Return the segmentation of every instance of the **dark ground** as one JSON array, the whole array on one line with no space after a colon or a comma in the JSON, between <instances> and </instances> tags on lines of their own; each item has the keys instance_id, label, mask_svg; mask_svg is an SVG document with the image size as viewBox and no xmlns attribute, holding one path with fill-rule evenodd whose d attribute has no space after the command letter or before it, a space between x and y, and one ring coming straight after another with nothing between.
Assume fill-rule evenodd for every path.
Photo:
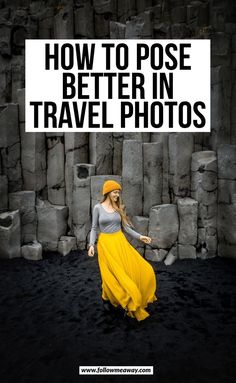
<instances>
[{"instance_id":1,"label":"dark ground","mask_svg":"<svg viewBox=\"0 0 236 383\"><path fill-rule=\"evenodd\" d=\"M148 306L150 317L140 322L128 317L124 318L104 311L101 298L101 283L97 257L89 258L86 253L74 252L65 257L52 253L44 254L44 259L36 262L23 259L0 260L0 329L1 333L0 352L0 383L29 383L118 382L122 381L172 383L236 383L236 261L217 257L209 260L178 260L172 266L151 262L155 270L158 284L157 296L159 300ZM155 375L141 376L84 376L78 374L78 365L126 365L133 366L153 365Z\"/></svg>"}]
</instances>

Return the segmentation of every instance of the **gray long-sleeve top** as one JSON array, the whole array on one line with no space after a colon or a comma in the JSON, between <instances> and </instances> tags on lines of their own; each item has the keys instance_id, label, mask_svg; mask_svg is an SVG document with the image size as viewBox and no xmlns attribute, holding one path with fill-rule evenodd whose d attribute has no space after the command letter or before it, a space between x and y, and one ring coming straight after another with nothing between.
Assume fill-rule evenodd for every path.
<instances>
[{"instance_id":1,"label":"gray long-sleeve top","mask_svg":"<svg viewBox=\"0 0 236 383\"><path fill-rule=\"evenodd\" d=\"M121 218L119 213L115 211L116 212L107 212L103 206L102 207L101 203L97 203L94 207L93 209L92 220L92 225L90 235L89 246L94 245L97 237L97 231L99 228L100 232L108 233L113 233L118 231L121 230ZM122 227L124 228L124 230L134 238L139 239L141 234L133 230L130 226L126 225Z\"/></svg>"}]
</instances>

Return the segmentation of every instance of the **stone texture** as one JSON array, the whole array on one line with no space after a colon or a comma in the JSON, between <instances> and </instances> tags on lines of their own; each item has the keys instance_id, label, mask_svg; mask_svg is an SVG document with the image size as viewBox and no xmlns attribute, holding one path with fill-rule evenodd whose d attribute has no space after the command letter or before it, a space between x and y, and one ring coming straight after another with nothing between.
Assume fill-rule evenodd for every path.
<instances>
[{"instance_id":1,"label":"stone texture","mask_svg":"<svg viewBox=\"0 0 236 383\"><path fill-rule=\"evenodd\" d=\"M47 183L46 172L46 152L45 133L36 133L25 132L25 124L21 122L20 126L21 142L21 160L22 168L23 184L23 188L26 190L40 191L45 187Z\"/></svg>"},{"instance_id":2,"label":"stone texture","mask_svg":"<svg viewBox=\"0 0 236 383\"><path fill-rule=\"evenodd\" d=\"M79 163L83 163L88 164L88 133L76 133L70 132L72 133L65 133L64 138L65 136L65 153L66 157L65 166L65 176L66 198L66 204L69 208L69 212L68 223L69 227L72 228L72 210L73 188L73 168L75 164Z\"/></svg>"},{"instance_id":3,"label":"stone texture","mask_svg":"<svg viewBox=\"0 0 236 383\"><path fill-rule=\"evenodd\" d=\"M61 137L52 137L47 139L47 176L48 198L49 202L53 204L61 205L65 205L65 165L64 148L64 144Z\"/></svg>"},{"instance_id":4,"label":"stone texture","mask_svg":"<svg viewBox=\"0 0 236 383\"><path fill-rule=\"evenodd\" d=\"M130 17L135 15L136 11L136 0L119 0L118 2L117 0L117 5L118 21L120 22L124 22L130 18Z\"/></svg>"},{"instance_id":5,"label":"stone texture","mask_svg":"<svg viewBox=\"0 0 236 383\"><path fill-rule=\"evenodd\" d=\"M139 15L134 17L130 20L126 22L125 40L126 39L135 39L144 38L149 39L147 38L152 38L153 34L152 13L151 11L145 11Z\"/></svg>"},{"instance_id":6,"label":"stone texture","mask_svg":"<svg viewBox=\"0 0 236 383\"><path fill-rule=\"evenodd\" d=\"M172 265L178 258L178 250L177 246L173 246L168 253L164 261L165 265L168 266Z\"/></svg>"},{"instance_id":7,"label":"stone texture","mask_svg":"<svg viewBox=\"0 0 236 383\"><path fill-rule=\"evenodd\" d=\"M111 21L110 24L110 38L113 39L123 39L125 38L126 26L125 24L122 24L118 22Z\"/></svg>"},{"instance_id":8,"label":"stone texture","mask_svg":"<svg viewBox=\"0 0 236 383\"><path fill-rule=\"evenodd\" d=\"M47 201L42 201L38 200L38 204L36 206L38 220L37 237L38 241L42 244L44 250L48 250L53 251L57 250L58 244L60 237L66 234L67 226L68 211L68 207L64 206L54 205L51 204Z\"/></svg>"},{"instance_id":9,"label":"stone texture","mask_svg":"<svg viewBox=\"0 0 236 383\"><path fill-rule=\"evenodd\" d=\"M190 245L185 245L179 244L178 247L178 255L179 259L183 259L187 258L192 259L196 259L197 255L196 254L196 248L194 246Z\"/></svg>"},{"instance_id":10,"label":"stone texture","mask_svg":"<svg viewBox=\"0 0 236 383\"><path fill-rule=\"evenodd\" d=\"M162 249L158 250L159 249L146 249L145 252L145 258L148 260L156 262L162 262L165 258L168 252L166 250Z\"/></svg>"},{"instance_id":11,"label":"stone texture","mask_svg":"<svg viewBox=\"0 0 236 383\"><path fill-rule=\"evenodd\" d=\"M191 158L194 148L194 138L192 134L187 133L183 133L179 134L177 133L169 134L169 165L170 181L169 181L171 192L173 202L175 202L177 197L185 197L190 195L190 187L191 165Z\"/></svg>"},{"instance_id":12,"label":"stone texture","mask_svg":"<svg viewBox=\"0 0 236 383\"><path fill-rule=\"evenodd\" d=\"M96 175L108 174L112 174L112 160L113 146L113 142L112 133L89 133L89 149L90 163L95 164L96 166Z\"/></svg>"},{"instance_id":13,"label":"stone texture","mask_svg":"<svg viewBox=\"0 0 236 383\"><path fill-rule=\"evenodd\" d=\"M218 179L218 203L224 203L229 204L233 203L233 196L236 192L236 180L224 179Z\"/></svg>"},{"instance_id":14,"label":"stone texture","mask_svg":"<svg viewBox=\"0 0 236 383\"><path fill-rule=\"evenodd\" d=\"M21 238L20 219L19 210L14 211L1 213L0 216L0 258L7 258L9 259L19 257L21 256Z\"/></svg>"},{"instance_id":15,"label":"stone texture","mask_svg":"<svg viewBox=\"0 0 236 383\"><path fill-rule=\"evenodd\" d=\"M120 175L122 174L122 154L123 144L124 134L120 133L113 133L113 174Z\"/></svg>"},{"instance_id":16,"label":"stone texture","mask_svg":"<svg viewBox=\"0 0 236 383\"><path fill-rule=\"evenodd\" d=\"M231 145L223 144L219 146L217 150L218 168L218 177L221 179L225 179L236 180L236 145Z\"/></svg>"},{"instance_id":17,"label":"stone texture","mask_svg":"<svg viewBox=\"0 0 236 383\"><path fill-rule=\"evenodd\" d=\"M35 191L19 191L21 192L9 193L9 210L19 210L20 214L21 226L21 243L24 244L36 240L37 226L37 218L35 206Z\"/></svg>"},{"instance_id":18,"label":"stone texture","mask_svg":"<svg viewBox=\"0 0 236 383\"><path fill-rule=\"evenodd\" d=\"M83 249L86 247L86 243L91 224L90 213L91 189L91 178L95 173L95 166L91 164L74 164L73 190L72 214L73 232L76 237L78 248Z\"/></svg>"},{"instance_id":19,"label":"stone texture","mask_svg":"<svg viewBox=\"0 0 236 383\"><path fill-rule=\"evenodd\" d=\"M151 207L155 205L161 204L162 198L162 182L163 166L162 168L163 162L163 147L162 143L155 142L151 143L143 143L143 161L144 177L143 181L144 183L143 206L143 214L149 217L149 212Z\"/></svg>"},{"instance_id":20,"label":"stone texture","mask_svg":"<svg viewBox=\"0 0 236 383\"><path fill-rule=\"evenodd\" d=\"M25 90L24 88L22 89L18 89L17 92L17 100L19 107L19 122L25 122Z\"/></svg>"},{"instance_id":21,"label":"stone texture","mask_svg":"<svg viewBox=\"0 0 236 383\"><path fill-rule=\"evenodd\" d=\"M8 208L8 180L6 176L2 175L0 175L0 213L6 211Z\"/></svg>"},{"instance_id":22,"label":"stone texture","mask_svg":"<svg viewBox=\"0 0 236 383\"><path fill-rule=\"evenodd\" d=\"M58 251L61 255L65 256L69 254L72 250L76 250L77 246L76 243L76 239L75 237L67 236L62 236L58 244Z\"/></svg>"},{"instance_id":23,"label":"stone texture","mask_svg":"<svg viewBox=\"0 0 236 383\"><path fill-rule=\"evenodd\" d=\"M123 186L122 195L125 202L127 214L131 216L142 215L143 209L142 203L143 193L143 163L142 142L135 140L124 140L123 143L122 171L122 180Z\"/></svg>"},{"instance_id":24,"label":"stone texture","mask_svg":"<svg viewBox=\"0 0 236 383\"><path fill-rule=\"evenodd\" d=\"M198 202L190 198L186 197L187 198L179 198L177 201L179 219L180 227L179 225L178 241L180 244L184 244L195 245L197 241L197 230L198 208Z\"/></svg>"},{"instance_id":25,"label":"stone texture","mask_svg":"<svg viewBox=\"0 0 236 383\"><path fill-rule=\"evenodd\" d=\"M26 259L35 261L43 259L42 258L42 246L40 243L36 242L34 243L25 245L21 247L21 256Z\"/></svg>"},{"instance_id":26,"label":"stone texture","mask_svg":"<svg viewBox=\"0 0 236 383\"><path fill-rule=\"evenodd\" d=\"M74 35L74 20L73 7L69 5L67 6L63 6L59 7L58 6L59 10L58 13L55 15L54 20L54 37L57 39L73 39Z\"/></svg>"},{"instance_id":27,"label":"stone texture","mask_svg":"<svg viewBox=\"0 0 236 383\"><path fill-rule=\"evenodd\" d=\"M149 235L152 239L152 246L154 247L166 249L170 248L177 240L179 227L179 223L177 211L177 206L173 204L162 204L164 205L159 205L152 207L150 211L149 224Z\"/></svg>"},{"instance_id":28,"label":"stone texture","mask_svg":"<svg viewBox=\"0 0 236 383\"><path fill-rule=\"evenodd\" d=\"M217 227L218 231L219 249L219 253L218 255L227 257L231 257L236 259L236 203L231 204L219 204L218 209L218 223Z\"/></svg>"},{"instance_id":29,"label":"stone texture","mask_svg":"<svg viewBox=\"0 0 236 383\"><path fill-rule=\"evenodd\" d=\"M198 214L198 225L201 227L209 227L216 228L217 206L217 161L216 156L214 151L204 151L193 153L192 158L192 162L191 167L192 171L191 184L191 197L198 201L199 205Z\"/></svg>"},{"instance_id":30,"label":"stone texture","mask_svg":"<svg viewBox=\"0 0 236 383\"><path fill-rule=\"evenodd\" d=\"M169 182L169 156L168 151L169 153L168 147L169 133L151 133L151 142L161 142L163 146L163 161L162 165L163 169L162 180L162 203L166 203L164 204L170 203Z\"/></svg>"},{"instance_id":31,"label":"stone texture","mask_svg":"<svg viewBox=\"0 0 236 383\"><path fill-rule=\"evenodd\" d=\"M90 39L94 38L94 17L93 8L89 1L83 1L85 2L81 2L81 3L77 9L75 9L74 16L74 22L75 32L76 38L86 38Z\"/></svg>"},{"instance_id":32,"label":"stone texture","mask_svg":"<svg viewBox=\"0 0 236 383\"><path fill-rule=\"evenodd\" d=\"M21 190L22 186L22 180L20 148L20 140L18 124L18 106L15 104L9 104L4 106L0 106L0 125L1 129L0 140L0 149L1 153L3 174L8 177L8 188L9 192Z\"/></svg>"}]
</instances>

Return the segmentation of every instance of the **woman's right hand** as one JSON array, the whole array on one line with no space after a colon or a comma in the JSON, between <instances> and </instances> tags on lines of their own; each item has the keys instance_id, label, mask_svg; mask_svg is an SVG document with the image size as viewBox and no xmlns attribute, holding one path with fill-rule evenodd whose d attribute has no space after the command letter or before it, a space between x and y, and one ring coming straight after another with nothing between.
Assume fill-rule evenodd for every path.
<instances>
[{"instance_id":1,"label":"woman's right hand","mask_svg":"<svg viewBox=\"0 0 236 383\"><path fill-rule=\"evenodd\" d=\"M88 252L88 256L93 257L94 255L94 246L90 246Z\"/></svg>"}]
</instances>

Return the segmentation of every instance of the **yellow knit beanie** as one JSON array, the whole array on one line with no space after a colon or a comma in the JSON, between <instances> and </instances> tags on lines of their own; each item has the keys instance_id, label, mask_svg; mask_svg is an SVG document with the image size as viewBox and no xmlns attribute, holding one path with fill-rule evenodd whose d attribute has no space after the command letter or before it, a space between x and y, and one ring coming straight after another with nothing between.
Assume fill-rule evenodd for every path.
<instances>
[{"instance_id":1,"label":"yellow knit beanie","mask_svg":"<svg viewBox=\"0 0 236 383\"><path fill-rule=\"evenodd\" d=\"M122 189L120 184L117 182L113 180L108 180L106 181L105 181L103 185L103 189L102 194L105 195L105 194L117 189L120 190Z\"/></svg>"}]
</instances>

